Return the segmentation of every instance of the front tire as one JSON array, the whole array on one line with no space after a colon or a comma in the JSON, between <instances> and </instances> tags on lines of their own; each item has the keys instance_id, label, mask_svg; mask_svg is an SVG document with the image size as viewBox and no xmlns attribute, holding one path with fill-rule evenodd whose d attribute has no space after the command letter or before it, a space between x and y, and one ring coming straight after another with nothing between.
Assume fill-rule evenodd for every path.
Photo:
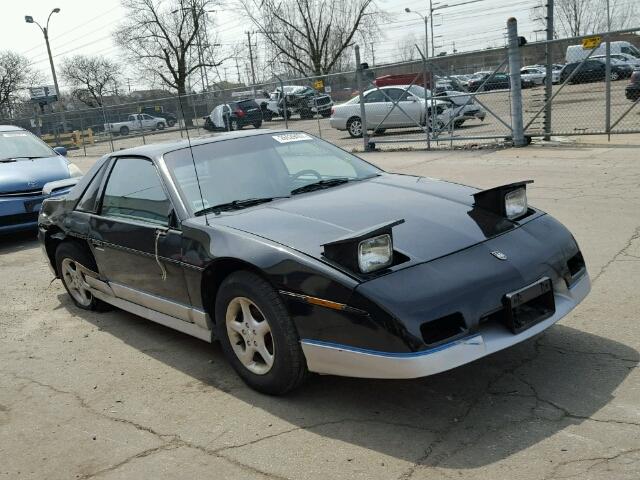
<instances>
[{"instance_id":1,"label":"front tire","mask_svg":"<svg viewBox=\"0 0 640 480\"><path fill-rule=\"evenodd\" d=\"M156 129L159 130L164 130L165 126L166 125L162 122L158 122L156 126Z\"/></svg>"},{"instance_id":2,"label":"front tire","mask_svg":"<svg viewBox=\"0 0 640 480\"><path fill-rule=\"evenodd\" d=\"M277 291L266 281L254 273L239 270L225 279L220 288L215 302L216 333L226 357L234 369L247 385L256 390L267 394L280 395L295 389L307 378L308 372L296 329Z\"/></svg>"},{"instance_id":3,"label":"front tire","mask_svg":"<svg viewBox=\"0 0 640 480\"><path fill-rule=\"evenodd\" d=\"M95 298L90 291L89 287L79 266L80 265L97 273L97 267L92 256L87 250L77 243L73 242L65 241L57 247L55 255L56 269L69 296L77 307L86 310L106 310L110 306L100 300Z\"/></svg>"}]
</instances>

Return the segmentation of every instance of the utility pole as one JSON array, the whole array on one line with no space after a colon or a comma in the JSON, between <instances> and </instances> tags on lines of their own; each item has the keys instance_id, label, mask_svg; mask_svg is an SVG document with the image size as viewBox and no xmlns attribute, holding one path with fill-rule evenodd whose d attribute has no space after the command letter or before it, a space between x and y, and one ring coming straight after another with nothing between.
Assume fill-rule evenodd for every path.
<instances>
[{"instance_id":1,"label":"utility pole","mask_svg":"<svg viewBox=\"0 0 640 480\"><path fill-rule=\"evenodd\" d=\"M433 35L434 35L433 14L434 9L433 7L432 0L429 0L429 17L430 21L431 37L431 57L435 57L435 50L434 39ZM425 32L426 30L426 25L425 27Z\"/></svg>"},{"instance_id":2,"label":"utility pole","mask_svg":"<svg viewBox=\"0 0 640 480\"><path fill-rule=\"evenodd\" d=\"M552 85L553 77L552 46L551 42L554 37L554 0L547 0L546 9L546 18L547 22L546 31L546 38L547 42L545 47L546 63L545 67L546 71L545 84L545 104L544 127L544 140L549 141L551 137L552 119L552 105L550 100L552 96L553 84Z\"/></svg>"},{"instance_id":3,"label":"utility pole","mask_svg":"<svg viewBox=\"0 0 640 480\"><path fill-rule=\"evenodd\" d=\"M241 84L241 77L239 64L238 59L238 57L235 57L236 68L237 74L237 80L238 84Z\"/></svg>"},{"instance_id":4,"label":"utility pole","mask_svg":"<svg viewBox=\"0 0 640 480\"><path fill-rule=\"evenodd\" d=\"M375 57L374 42L370 42L371 47L372 61L372 66L375 66Z\"/></svg>"},{"instance_id":5,"label":"utility pole","mask_svg":"<svg viewBox=\"0 0 640 480\"><path fill-rule=\"evenodd\" d=\"M44 36L48 54L54 85L61 109L60 114L63 127L63 132L66 127L65 124L66 122L64 112L64 106L59 88L49 41L48 32L49 34L49 22L53 13L59 13L61 8L54 8L49 14L46 24L44 28L29 15L25 16L25 23L34 23L40 28Z\"/></svg>"},{"instance_id":6,"label":"utility pole","mask_svg":"<svg viewBox=\"0 0 640 480\"><path fill-rule=\"evenodd\" d=\"M128 93L131 94L131 80L128 76L126 79L128 88Z\"/></svg>"},{"instance_id":7,"label":"utility pole","mask_svg":"<svg viewBox=\"0 0 640 480\"><path fill-rule=\"evenodd\" d=\"M251 32L246 30L247 40L248 38L249 53L251 69L252 80L252 84L255 85L256 83L255 71L254 64L253 52L251 40Z\"/></svg>"}]
</instances>

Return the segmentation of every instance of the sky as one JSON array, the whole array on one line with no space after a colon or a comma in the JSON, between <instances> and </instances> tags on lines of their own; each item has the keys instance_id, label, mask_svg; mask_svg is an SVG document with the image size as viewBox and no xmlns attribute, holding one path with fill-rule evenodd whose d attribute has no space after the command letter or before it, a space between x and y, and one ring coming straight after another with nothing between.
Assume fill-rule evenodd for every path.
<instances>
[{"instance_id":1,"label":"sky","mask_svg":"<svg viewBox=\"0 0 640 480\"><path fill-rule=\"evenodd\" d=\"M105 56L116 61L120 59L119 51L112 42L111 33L123 18L125 13L118 0L0 0L2 8L2 27L0 31L0 50L12 50L24 54L47 78L51 78L44 38L37 26L24 21L24 15L30 15L43 26L50 11L57 6L61 12L51 16L49 34L56 67L65 56L80 54ZM519 32L531 41L544 36L544 32L534 32L542 28L531 20L531 8L538 4L537 0L486 0L459 6L454 5L470 0L443 0L434 3L434 29L436 52L443 51L452 52L454 43L458 52L481 49L490 46L503 46L506 19L513 15L519 20ZM423 15L429 12L429 0L378 0L378 6L388 13L389 19L382 27L383 35L373 46L375 53L375 64L398 61L398 44L405 36L413 36L421 46L424 41L424 23L416 14L404 12L406 6ZM246 47L246 31L254 28L234 4L234 0L223 0L214 14L218 40L224 50L241 41ZM218 69L218 75L235 81L237 77L235 60L229 60ZM125 72L133 90L146 86L130 67ZM372 45L361 46L363 60L372 63ZM244 82L247 68L241 59L240 71ZM256 54L261 55L261 40L259 36L254 39L258 46Z\"/></svg>"}]
</instances>

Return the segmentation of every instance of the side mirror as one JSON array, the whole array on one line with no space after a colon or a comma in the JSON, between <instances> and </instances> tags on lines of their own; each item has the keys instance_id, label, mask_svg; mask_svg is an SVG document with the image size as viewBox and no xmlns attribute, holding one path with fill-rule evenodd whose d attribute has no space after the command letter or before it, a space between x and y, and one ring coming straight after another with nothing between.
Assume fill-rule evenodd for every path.
<instances>
[{"instance_id":1,"label":"side mirror","mask_svg":"<svg viewBox=\"0 0 640 480\"><path fill-rule=\"evenodd\" d=\"M65 147L61 146L58 146L53 148L53 150L59 155L65 157L67 156L67 150Z\"/></svg>"}]
</instances>

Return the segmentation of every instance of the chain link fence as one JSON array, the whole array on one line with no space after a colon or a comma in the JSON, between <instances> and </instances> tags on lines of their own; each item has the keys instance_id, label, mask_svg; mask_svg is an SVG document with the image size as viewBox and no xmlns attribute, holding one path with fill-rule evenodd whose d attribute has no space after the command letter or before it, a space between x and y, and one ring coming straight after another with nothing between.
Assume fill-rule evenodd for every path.
<instances>
[{"instance_id":1,"label":"chain link fence","mask_svg":"<svg viewBox=\"0 0 640 480\"><path fill-rule=\"evenodd\" d=\"M581 43L583 37L557 40L468 53L427 58L422 57L422 50L415 46L422 60L373 67L362 61L356 46L355 70L317 77L286 79L275 77L268 83L225 89L211 89L203 93L131 101L114 105L44 114L37 107L27 115L1 119L0 123L18 125L38 134L50 145L61 145L85 155L97 155L141 145L208 135L221 135L230 130L264 128L301 130L320 137L350 151L373 149L476 148L509 144L519 135L531 138L558 136L640 132L640 111L637 107L638 99L626 93L634 67L622 61L618 49L579 49L579 61L564 65L565 52L571 43ZM633 29L599 35L605 42ZM520 114L524 129L512 123Z\"/></svg>"}]
</instances>

